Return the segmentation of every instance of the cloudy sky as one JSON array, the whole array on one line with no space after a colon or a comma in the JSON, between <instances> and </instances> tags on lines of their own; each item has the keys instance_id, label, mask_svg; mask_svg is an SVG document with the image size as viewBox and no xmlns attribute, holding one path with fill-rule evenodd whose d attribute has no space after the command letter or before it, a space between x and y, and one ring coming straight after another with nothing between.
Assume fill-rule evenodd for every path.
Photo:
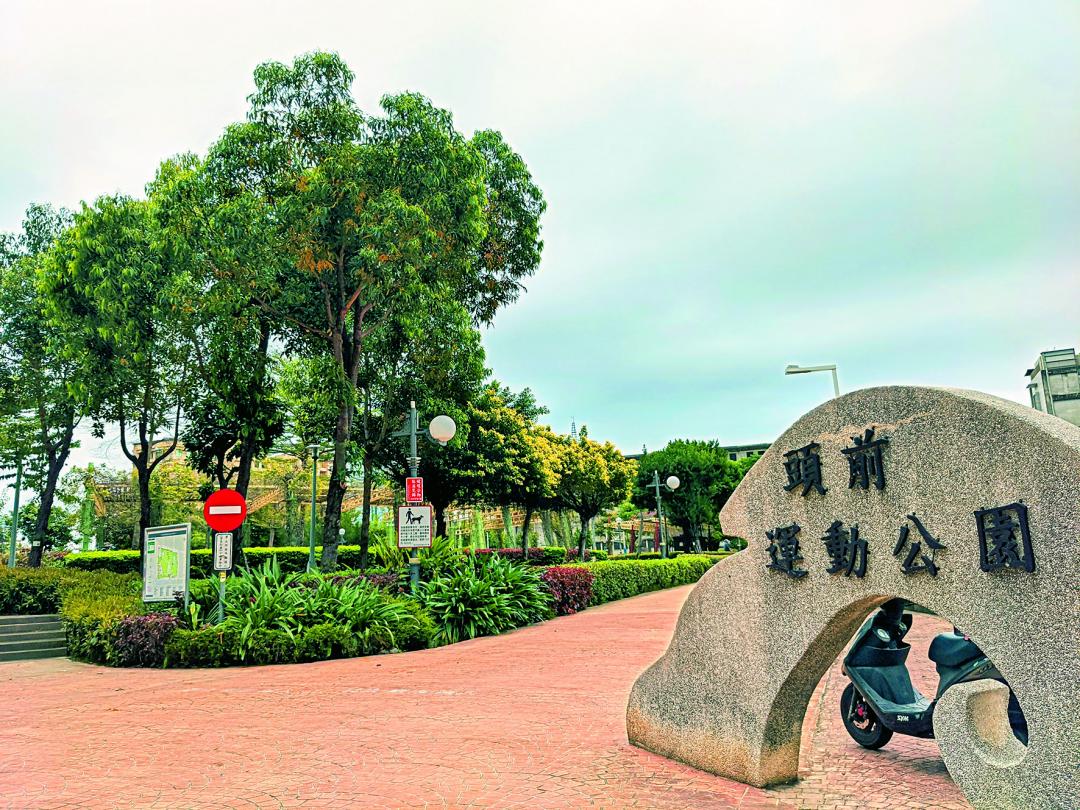
<instances>
[{"instance_id":1,"label":"cloudy sky","mask_svg":"<svg viewBox=\"0 0 1080 810\"><path fill-rule=\"evenodd\" d=\"M901 382L970 387L1026 402L1024 371L1042 349L1080 344L1080 8L1074 0L1021 3L935 0L898 3L836 2L481 2L79 2L2 0L0 9L0 230L15 229L29 200L73 206L107 192L139 193L161 159L179 151L206 149L227 123L243 118L254 65L315 49L338 50L357 74L354 94L367 109L385 92L418 90L453 112L459 129L497 128L525 157L549 202L542 268L520 302L502 313L485 339L494 373L512 386L532 386L561 431L574 419L629 451L680 436L717 438L724 443L767 441L832 392L827 375L782 376L786 363L838 363L842 389Z\"/></svg>"}]
</instances>

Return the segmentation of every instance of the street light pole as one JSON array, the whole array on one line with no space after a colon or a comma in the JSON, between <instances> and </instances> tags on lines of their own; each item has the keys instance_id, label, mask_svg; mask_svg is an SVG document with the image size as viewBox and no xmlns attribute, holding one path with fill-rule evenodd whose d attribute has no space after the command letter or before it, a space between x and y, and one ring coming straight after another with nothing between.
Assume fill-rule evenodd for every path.
<instances>
[{"instance_id":1,"label":"street light pole","mask_svg":"<svg viewBox=\"0 0 1080 810\"><path fill-rule=\"evenodd\" d=\"M419 428L418 414L415 401L411 401L405 429L390 435L397 437L407 436L409 440L410 455L406 459L411 478L418 478L420 458L418 455L417 440L418 435L426 436L433 442L444 446L452 439L456 432L456 425L451 417L440 415L433 418L428 428L423 430ZM410 587L414 594L419 585L420 563L417 549L411 548L409 552L410 578Z\"/></svg>"},{"instance_id":2,"label":"street light pole","mask_svg":"<svg viewBox=\"0 0 1080 810\"><path fill-rule=\"evenodd\" d=\"M785 374L788 375L827 371L831 372L834 391L834 398L839 398L840 394L837 373L837 366L833 364L822 365L816 366L802 367L795 364L789 364L785 369Z\"/></svg>"},{"instance_id":3,"label":"street light pole","mask_svg":"<svg viewBox=\"0 0 1080 810\"><path fill-rule=\"evenodd\" d=\"M654 487L657 506L657 516L661 539L661 557L666 558L668 554L668 541L663 518L660 482L658 470L654 469L653 480L651 484ZM672 491L676 490L680 484L679 479L673 475L669 475L664 484Z\"/></svg>"},{"instance_id":4,"label":"street light pole","mask_svg":"<svg viewBox=\"0 0 1080 810\"><path fill-rule=\"evenodd\" d=\"M312 451L312 474L310 508L309 527L309 552L307 566L308 574L316 569L315 552L316 514L317 478L319 445L308 445L308 449Z\"/></svg>"},{"instance_id":5,"label":"street light pole","mask_svg":"<svg viewBox=\"0 0 1080 810\"><path fill-rule=\"evenodd\" d=\"M16 564L16 552L18 525L22 472L22 458L18 459L15 477L12 522L9 552L8 565L9 569L14 569Z\"/></svg>"}]
</instances>

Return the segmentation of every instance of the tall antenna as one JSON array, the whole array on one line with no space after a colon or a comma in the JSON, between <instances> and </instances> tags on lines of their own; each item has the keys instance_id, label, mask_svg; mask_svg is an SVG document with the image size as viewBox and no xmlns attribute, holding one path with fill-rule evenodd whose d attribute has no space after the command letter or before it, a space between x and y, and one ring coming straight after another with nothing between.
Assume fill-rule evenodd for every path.
<instances>
[{"instance_id":1,"label":"tall antenna","mask_svg":"<svg viewBox=\"0 0 1080 810\"><path fill-rule=\"evenodd\" d=\"M572 440L576 442L578 439L578 434L575 420L572 417L571 424L570 435Z\"/></svg>"}]
</instances>

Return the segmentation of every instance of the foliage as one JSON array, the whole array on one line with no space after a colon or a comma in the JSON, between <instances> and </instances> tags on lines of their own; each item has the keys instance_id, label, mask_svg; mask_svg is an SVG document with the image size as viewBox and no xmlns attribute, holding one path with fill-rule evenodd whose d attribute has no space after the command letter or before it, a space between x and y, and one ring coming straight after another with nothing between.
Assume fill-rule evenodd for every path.
<instances>
[{"instance_id":1,"label":"foliage","mask_svg":"<svg viewBox=\"0 0 1080 810\"><path fill-rule=\"evenodd\" d=\"M75 378L78 361L60 350L65 335L50 328L45 312L48 303L38 283L47 254L58 237L71 225L71 213L44 205L31 205L27 210L21 234L0 238L0 391L0 467L12 468L21 461L24 471L24 486L39 493L30 529L23 533L32 540L30 565L40 565L41 556L56 540L52 510L60 476L71 450L79 445L73 437L84 411L69 387Z\"/></svg>"},{"instance_id":2,"label":"foliage","mask_svg":"<svg viewBox=\"0 0 1080 810\"><path fill-rule=\"evenodd\" d=\"M591 604L595 605L652 591L695 582L713 565L719 560L720 556L682 555L676 559L654 560L611 560L580 564L575 566L589 571L594 577Z\"/></svg>"},{"instance_id":3,"label":"foliage","mask_svg":"<svg viewBox=\"0 0 1080 810\"><path fill-rule=\"evenodd\" d=\"M151 524L149 481L155 469L174 449L179 423L187 357L176 337L178 308L185 297L185 278L171 260L148 204L121 196L105 196L76 214L74 226L64 233L53 248L39 277L51 329L64 336L63 357L78 362L78 372L68 386L96 419L119 423L122 450L137 470L140 503L139 534ZM172 440L165 452L150 457L154 437L167 429Z\"/></svg>"},{"instance_id":4,"label":"foliage","mask_svg":"<svg viewBox=\"0 0 1080 810\"><path fill-rule=\"evenodd\" d=\"M560 505L577 513L581 524L578 546L579 557L583 556L588 538L588 523L602 511L617 506L627 496L635 468L635 462L624 458L617 448L609 442L601 444L588 438L586 426L582 426L577 440L570 438L562 439L556 498Z\"/></svg>"},{"instance_id":5,"label":"foliage","mask_svg":"<svg viewBox=\"0 0 1080 810\"><path fill-rule=\"evenodd\" d=\"M169 613L151 613L146 615L129 616L120 620L116 626L114 644L116 665L127 667L160 667L164 664L166 644L178 625L177 617Z\"/></svg>"},{"instance_id":6,"label":"foliage","mask_svg":"<svg viewBox=\"0 0 1080 810\"><path fill-rule=\"evenodd\" d=\"M492 556L486 559L476 557L474 565L463 565L450 572L421 583L416 598L430 613L438 628L437 642L452 643L485 635L491 635L548 618L552 615L551 599L534 569Z\"/></svg>"},{"instance_id":7,"label":"foliage","mask_svg":"<svg viewBox=\"0 0 1080 810\"><path fill-rule=\"evenodd\" d=\"M551 566L541 574L541 579L551 595L556 615L569 615L585 609L592 599L592 588L594 576L590 570L580 567Z\"/></svg>"}]
</instances>

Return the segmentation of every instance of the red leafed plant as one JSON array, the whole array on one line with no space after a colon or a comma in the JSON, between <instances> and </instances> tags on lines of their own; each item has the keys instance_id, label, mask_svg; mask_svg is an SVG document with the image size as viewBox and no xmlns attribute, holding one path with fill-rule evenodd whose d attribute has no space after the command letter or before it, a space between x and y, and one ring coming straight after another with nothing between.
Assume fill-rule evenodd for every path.
<instances>
[{"instance_id":1,"label":"red leafed plant","mask_svg":"<svg viewBox=\"0 0 1080 810\"><path fill-rule=\"evenodd\" d=\"M553 566L543 572L541 579L553 597L553 605L557 615L567 615L575 613L586 608L592 598L593 573L584 568Z\"/></svg>"}]
</instances>

